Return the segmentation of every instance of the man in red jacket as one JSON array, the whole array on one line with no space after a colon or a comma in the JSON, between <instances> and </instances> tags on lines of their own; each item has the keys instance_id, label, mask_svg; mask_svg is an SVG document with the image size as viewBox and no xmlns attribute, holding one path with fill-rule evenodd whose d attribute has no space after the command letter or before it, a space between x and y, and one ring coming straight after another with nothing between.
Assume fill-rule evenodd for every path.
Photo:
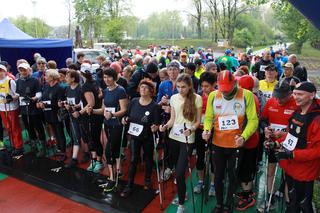
<instances>
[{"instance_id":1,"label":"man in red jacket","mask_svg":"<svg viewBox=\"0 0 320 213\"><path fill-rule=\"evenodd\" d=\"M291 116L297 108L294 98L293 98L291 89L289 84L285 81L281 81L276 84L273 93L273 97L268 100L263 110L261 117L261 126L265 127L264 130L266 140L274 142L279 138L286 134L288 121ZM268 153L268 167L267 188L268 198L275 192L271 191L272 187L272 183L274 178L277 160L274 154L273 150ZM263 204L257 208L258 212L263 212L267 207L264 202ZM273 195L272 195L271 204L269 208L271 210L275 209L275 200Z\"/></svg>"},{"instance_id":2,"label":"man in red jacket","mask_svg":"<svg viewBox=\"0 0 320 213\"><path fill-rule=\"evenodd\" d=\"M293 95L298 108L289 120L288 129L288 134L280 139L281 143L281 148L276 153L276 158L282 162L281 166L284 170L286 174L286 181L288 186L289 196L289 205L286 212L297 213L301 211L305 213L313 213L312 202L314 180L318 178L320 174L320 105L315 98L316 94L316 88L311 82L302 82L297 84L293 92Z\"/></svg>"}]
</instances>

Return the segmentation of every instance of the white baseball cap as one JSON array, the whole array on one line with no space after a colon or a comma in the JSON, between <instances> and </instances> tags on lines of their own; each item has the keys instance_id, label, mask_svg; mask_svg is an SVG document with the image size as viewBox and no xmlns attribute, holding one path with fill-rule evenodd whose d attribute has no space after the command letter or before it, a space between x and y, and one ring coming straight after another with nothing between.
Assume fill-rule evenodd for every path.
<instances>
[{"instance_id":1,"label":"white baseball cap","mask_svg":"<svg viewBox=\"0 0 320 213\"><path fill-rule=\"evenodd\" d=\"M26 69L30 69L30 65L27 63L22 63L18 65L18 69L21 68Z\"/></svg>"},{"instance_id":2,"label":"white baseball cap","mask_svg":"<svg viewBox=\"0 0 320 213\"><path fill-rule=\"evenodd\" d=\"M84 73L86 71L90 71L91 74L92 70L92 65L88 63L85 63L81 64L80 72Z\"/></svg>"},{"instance_id":3,"label":"white baseball cap","mask_svg":"<svg viewBox=\"0 0 320 213\"><path fill-rule=\"evenodd\" d=\"M0 70L5 70L3 71L7 72L7 69L4 65L0 64Z\"/></svg>"}]
</instances>

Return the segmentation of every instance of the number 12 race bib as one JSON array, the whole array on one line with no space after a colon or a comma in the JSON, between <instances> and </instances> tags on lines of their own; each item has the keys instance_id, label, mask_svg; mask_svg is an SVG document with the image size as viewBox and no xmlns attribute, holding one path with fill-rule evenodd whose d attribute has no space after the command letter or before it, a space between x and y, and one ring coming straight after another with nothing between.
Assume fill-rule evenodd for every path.
<instances>
[{"instance_id":1,"label":"number 12 race bib","mask_svg":"<svg viewBox=\"0 0 320 213\"><path fill-rule=\"evenodd\" d=\"M143 130L143 125L141 125L134 123L130 123L128 133L134 136L139 136Z\"/></svg>"},{"instance_id":2,"label":"number 12 race bib","mask_svg":"<svg viewBox=\"0 0 320 213\"><path fill-rule=\"evenodd\" d=\"M289 133L288 133L284 142L283 143L283 148L284 146L287 150L292 151L294 150L297 144L298 140L298 138Z\"/></svg>"},{"instance_id":3,"label":"number 12 race bib","mask_svg":"<svg viewBox=\"0 0 320 213\"><path fill-rule=\"evenodd\" d=\"M232 130L239 129L238 117L235 115L230 115L228 116L223 116L218 118L219 126L219 130L223 131L226 130Z\"/></svg>"}]
</instances>

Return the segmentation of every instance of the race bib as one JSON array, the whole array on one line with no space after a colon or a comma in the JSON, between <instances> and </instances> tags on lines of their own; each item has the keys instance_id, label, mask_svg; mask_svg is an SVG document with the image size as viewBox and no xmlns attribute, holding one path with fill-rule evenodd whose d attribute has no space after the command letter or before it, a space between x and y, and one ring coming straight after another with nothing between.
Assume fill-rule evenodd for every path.
<instances>
[{"instance_id":1,"label":"race bib","mask_svg":"<svg viewBox=\"0 0 320 213\"><path fill-rule=\"evenodd\" d=\"M298 140L298 138L294 136L289 133L288 133L285 140L282 145L283 145L283 148L284 146L287 150L292 151L294 150L297 144Z\"/></svg>"},{"instance_id":2,"label":"race bib","mask_svg":"<svg viewBox=\"0 0 320 213\"><path fill-rule=\"evenodd\" d=\"M177 125L177 124L173 126L172 131L173 135L180 137L184 136L183 131L184 133L184 126L182 125Z\"/></svg>"},{"instance_id":3,"label":"race bib","mask_svg":"<svg viewBox=\"0 0 320 213\"><path fill-rule=\"evenodd\" d=\"M268 66L265 65L260 65L260 70L261 72L265 72L265 68Z\"/></svg>"},{"instance_id":4,"label":"race bib","mask_svg":"<svg viewBox=\"0 0 320 213\"><path fill-rule=\"evenodd\" d=\"M68 98L67 96L67 101L68 105L76 105L76 102L74 97L72 98Z\"/></svg>"},{"instance_id":5,"label":"race bib","mask_svg":"<svg viewBox=\"0 0 320 213\"><path fill-rule=\"evenodd\" d=\"M263 92L263 95L267 100L271 98L272 96L272 92Z\"/></svg>"},{"instance_id":6,"label":"race bib","mask_svg":"<svg viewBox=\"0 0 320 213\"><path fill-rule=\"evenodd\" d=\"M275 131L281 131L286 132L286 127L288 126L284 125L276 124L271 123L270 126L271 129Z\"/></svg>"},{"instance_id":7,"label":"race bib","mask_svg":"<svg viewBox=\"0 0 320 213\"><path fill-rule=\"evenodd\" d=\"M129 126L129 128L128 133L134 136L139 136L143 130L143 126L138 124L134 123L131 122Z\"/></svg>"},{"instance_id":8,"label":"race bib","mask_svg":"<svg viewBox=\"0 0 320 213\"><path fill-rule=\"evenodd\" d=\"M105 107L105 111L108 112L115 113L115 108L113 107Z\"/></svg>"},{"instance_id":9,"label":"race bib","mask_svg":"<svg viewBox=\"0 0 320 213\"><path fill-rule=\"evenodd\" d=\"M45 106L44 111L47 111L52 110L51 106L47 106L50 105L51 105L51 100L47 100L49 101L42 101Z\"/></svg>"},{"instance_id":10,"label":"race bib","mask_svg":"<svg viewBox=\"0 0 320 213\"><path fill-rule=\"evenodd\" d=\"M28 104L24 101L24 97L19 97L19 102L20 106L25 106Z\"/></svg>"},{"instance_id":11,"label":"race bib","mask_svg":"<svg viewBox=\"0 0 320 213\"><path fill-rule=\"evenodd\" d=\"M223 116L218 118L219 126L219 130L223 131L226 130L232 130L239 129L238 117L235 115L231 115L229 116Z\"/></svg>"}]
</instances>

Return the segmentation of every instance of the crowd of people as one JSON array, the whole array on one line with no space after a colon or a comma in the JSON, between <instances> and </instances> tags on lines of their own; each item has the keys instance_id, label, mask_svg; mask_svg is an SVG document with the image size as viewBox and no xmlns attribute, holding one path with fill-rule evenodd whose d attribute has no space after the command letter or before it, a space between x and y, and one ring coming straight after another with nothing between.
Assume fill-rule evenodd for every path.
<instances>
[{"instance_id":1,"label":"crowd of people","mask_svg":"<svg viewBox=\"0 0 320 213\"><path fill-rule=\"evenodd\" d=\"M3 126L7 131L12 147L12 157L24 155L23 143L28 143L38 157L44 157L48 155L47 149L56 144L56 160L67 161L64 168L73 168L80 164L91 162L86 170L98 174L102 168L107 167L109 178L104 189L105 193L112 192L123 173L128 173L127 186L120 192L120 196L125 198L131 195L138 163L145 160L144 190L152 189L153 163L158 149L163 149L162 168L160 173L161 181L173 180L176 184L179 197L172 202L178 205L177 212L185 212L184 203L187 198L186 189L186 170L191 171L191 156L195 153L198 181L194 186L191 178L193 194L207 193L209 197L215 196L216 202L213 212L218 213L223 212L244 211L254 205L256 201L254 182L260 170L265 170L266 182L264 201L257 209L261 212L274 209L277 197L283 196L286 203L286 212L313 212L312 199L314 181L320 176L320 104L316 95L317 89L308 79L306 69L298 63L296 54L288 55L286 50L265 50L261 56L243 53L236 54L229 49L220 57L215 58L212 50L188 48L178 49L161 49L158 53L136 49L135 53L124 51L119 47L107 58L100 56L96 57L100 68L95 69L83 53L78 53L76 62L72 64L72 59L67 59L65 68L58 68L54 60L48 61L38 53L34 54L35 63L31 65L24 59L17 60L16 66L18 73L14 76L8 63L0 62L0 112L2 121L0 128L0 150L6 149L3 139ZM128 171L123 171L121 159L127 152L122 151L129 146L131 159ZM70 136L72 147L72 159L66 159L66 134ZM281 168L281 186L275 187L275 177ZM23 142L22 128L28 132L27 141ZM19 126L21 114L23 127ZM139 158L142 150L144 159Z\"/></svg>"}]
</instances>

